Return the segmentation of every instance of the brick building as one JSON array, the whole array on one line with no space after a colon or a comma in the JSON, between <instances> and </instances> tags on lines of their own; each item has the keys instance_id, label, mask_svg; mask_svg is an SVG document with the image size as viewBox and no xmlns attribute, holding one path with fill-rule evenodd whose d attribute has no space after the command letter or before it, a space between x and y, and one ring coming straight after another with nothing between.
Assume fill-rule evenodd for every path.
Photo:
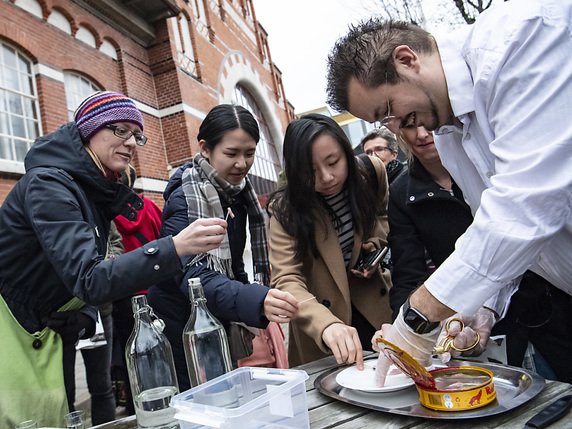
<instances>
[{"instance_id":1,"label":"brick building","mask_svg":"<svg viewBox=\"0 0 572 429\"><path fill-rule=\"evenodd\" d=\"M285 127L294 116L294 109L286 99L279 69L272 63L265 29L257 22L252 0L0 0L0 204L24 171L23 157L37 136L50 132L69 120L80 101L94 90L112 90L122 92L133 98L144 115L145 133L149 138L147 145L139 149L134 164L139 175L135 187L162 205L161 194L172 171L191 158L198 148L196 137L201 120L212 107L220 103L240 104L250 109L258 119L262 132L251 177L260 196L264 196L274 188L280 166L279 156Z\"/></svg>"}]
</instances>

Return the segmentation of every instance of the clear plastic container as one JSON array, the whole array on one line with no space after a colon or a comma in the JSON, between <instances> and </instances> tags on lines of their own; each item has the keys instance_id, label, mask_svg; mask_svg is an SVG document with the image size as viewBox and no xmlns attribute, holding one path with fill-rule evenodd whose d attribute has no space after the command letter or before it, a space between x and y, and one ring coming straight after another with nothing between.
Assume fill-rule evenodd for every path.
<instances>
[{"instance_id":1,"label":"clear plastic container","mask_svg":"<svg viewBox=\"0 0 572 429\"><path fill-rule=\"evenodd\" d=\"M230 372L173 397L170 404L176 411L175 418L179 420L181 429L216 428L223 429L237 428L244 429L271 428L280 429L299 429L310 428L306 398L305 382L308 378L306 371L296 370L243 367Z\"/></svg>"}]
</instances>

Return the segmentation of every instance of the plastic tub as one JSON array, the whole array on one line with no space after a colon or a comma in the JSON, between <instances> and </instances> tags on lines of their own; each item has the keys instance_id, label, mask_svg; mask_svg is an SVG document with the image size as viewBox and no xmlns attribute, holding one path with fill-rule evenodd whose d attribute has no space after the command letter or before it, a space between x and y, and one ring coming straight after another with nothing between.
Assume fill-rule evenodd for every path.
<instances>
[{"instance_id":1,"label":"plastic tub","mask_svg":"<svg viewBox=\"0 0 572 429\"><path fill-rule=\"evenodd\" d=\"M259 428L292 429L310 428L306 398L305 380L309 379L306 371L294 370L244 367L232 371L208 382L173 397L170 404L177 411L175 416L183 429L212 428L255 429Z\"/></svg>"}]
</instances>

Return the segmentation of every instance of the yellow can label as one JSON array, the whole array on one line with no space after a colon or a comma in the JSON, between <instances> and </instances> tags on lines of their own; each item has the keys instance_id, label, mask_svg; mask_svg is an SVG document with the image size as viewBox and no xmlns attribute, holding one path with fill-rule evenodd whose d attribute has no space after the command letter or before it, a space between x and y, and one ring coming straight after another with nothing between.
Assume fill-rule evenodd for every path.
<instances>
[{"instance_id":1,"label":"yellow can label","mask_svg":"<svg viewBox=\"0 0 572 429\"><path fill-rule=\"evenodd\" d=\"M496 393L492 379L491 382L477 388L459 391L435 391L427 390L417 385L421 404L432 409L442 411L458 411L474 409L487 405L496 398Z\"/></svg>"}]
</instances>

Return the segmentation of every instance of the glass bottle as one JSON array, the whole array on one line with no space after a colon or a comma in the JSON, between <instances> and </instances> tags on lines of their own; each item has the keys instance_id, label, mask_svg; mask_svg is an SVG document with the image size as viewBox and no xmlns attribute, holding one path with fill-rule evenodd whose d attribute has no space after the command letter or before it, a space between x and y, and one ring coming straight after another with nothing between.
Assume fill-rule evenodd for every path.
<instances>
[{"instance_id":1,"label":"glass bottle","mask_svg":"<svg viewBox=\"0 0 572 429\"><path fill-rule=\"evenodd\" d=\"M135 325L127 344L125 352L129 379L133 395L137 421L139 428L154 429L163 429L180 428L174 416L176 410L169 407L170 399L179 392L172 351L169 341L162 332L164 325L162 321L156 317L148 303L145 295L137 295L132 298L132 307L135 319Z\"/></svg>"},{"instance_id":2,"label":"glass bottle","mask_svg":"<svg viewBox=\"0 0 572 429\"><path fill-rule=\"evenodd\" d=\"M188 282L189 296L192 306L191 313L183 332L183 343L190 380L190 386L195 387L207 381L215 378L232 370L232 366L227 335L223 326L207 309L203 288L199 278L191 278Z\"/></svg>"}]
</instances>

